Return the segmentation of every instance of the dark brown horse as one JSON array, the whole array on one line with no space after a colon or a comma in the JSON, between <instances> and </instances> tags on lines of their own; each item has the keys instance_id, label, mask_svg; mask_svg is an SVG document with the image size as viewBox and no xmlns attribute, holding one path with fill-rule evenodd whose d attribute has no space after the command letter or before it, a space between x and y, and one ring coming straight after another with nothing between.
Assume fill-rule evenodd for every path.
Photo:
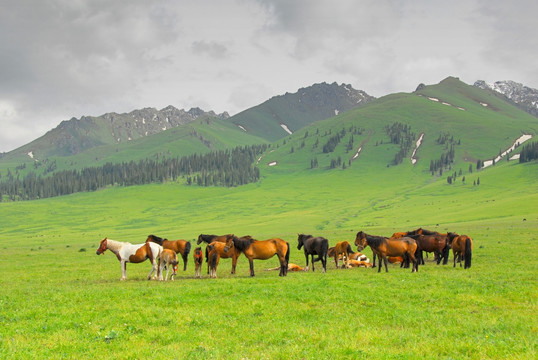
<instances>
[{"instance_id":1,"label":"dark brown horse","mask_svg":"<svg viewBox=\"0 0 538 360\"><path fill-rule=\"evenodd\" d=\"M218 242L213 242L207 246L208 251L208 257L207 261L210 267L210 278L217 278L217 268L220 260L220 256L218 248L217 250L218 245L225 245L224 243Z\"/></svg>"},{"instance_id":2,"label":"dark brown horse","mask_svg":"<svg viewBox=\"0 0 538 360\"><path fill-rule=\"evenodd\" d=\"M250 276L254 276L254 270L253 259L267 260L277 254L279 259L281 268L280 271L279 276L286 276L287 273L290 251L289 243L279 238L275 238L261 241L256 240L249 236L239 238L233 235L226 243L225 252L232 251L235 249L245 254L245 256L249 259L250 271Z\"/></svg>"},{"instance_id":3,"label":"dark brown horse","mask_svg":"<svg viewBox=\"0 0 538 360\"><path fill-rule=\"evenodd\" d=\"M204 257L201 247L197 247L194 252L193 255L195 267L195 278L201 278L201 269Z\"/></svg>"},{"instance_id":4,"label":"dark brown horse","mask_svg":"<svg viewBox=\"0 0 538 360\"><path fill-rule=\"evenodd\" d=\"M305 268L308 272L309 265L309 261L308 256L311 255L312 269L314 272L314 263L321 260L323 269L322 272L326 272L327 257L328 253L329 243L327 239L322 237L314 237L311 235L302 234L298 234L298 251L304 246L304 252L306 260L306 266ZM314 259L314 255L318 255L316 259Z\"/></svg>"},{"instance_id":5,"label":"dark brown horse","mask_svg":"<svg viewBox=\"0 0 538 360\"><path fill-rule=\"evenodd\" d=\"M387 261L388 263L387 257L395 257L400 256L406 259L413 263L412 272L418 271L418 262L415 257L415 253L417 249L417 245L414 239L408 237L404 237L397 239L393 239L380 236L375 236L369 235L360 230L356 236L355 244L360 252L367 246L370 246L375 255L379 258L379 263L378 272L381 272L382 262L384 262L386 271L388 273Z\"/></svg>"},{"instance_id":6,"label":"dark brown horse","mask_svg":"<svg viewBox=\"0 0 538 360\"><path fill-rule=\"evenodd\" d=\"M473 243L472 239L466 235L459 235L455 233L448 233L449 241L451 247L452 247L454 258L454 268L456 265L456 258L457 258L461 268L461 260L464 259L464 270L471 267Z\"/></svg>"},{"instance_id":7,"label":"dark brown horse","mask_svg":"<svg viewBox=\"0 0 538 360\"><path fill-rule=\"evenodd\" d=\"M420 228L411 232L408 232L408 236L412 238L417 242L418 248L418 261L423 265L425 264L423 256L423 252L429 253L433 251L437 266L443 261L443 265L447 265L449 253L448 234L441 234L437 232L429 231Z\"/></svg>"},{"instance_id":8,"label":"dark brown horse","mask_svg":"<svg viewBox=\"0 0 538 360\"><path fill-rule=\"evenodd\" d=\"M188 258L191 248L191 243L188 241L180 239L181 240L175 240L171 241L167 239L164 239L154 235L149 235L146 241L151 241L156 243L160 245L165 249L173 250L176 254L180 254L183 260L184 264L184 272L187 267Z\"/></svg>"},{"instance_id":9,"label":"dark brown horse","mask_svg":"<svg viewBox=\"0 0 538 360\"><path fill-rule=\"evenodd\" d=\"M197 241L197 245L200 245L203 241L207 244L209 244L216 241L226 243L226 240L227 242L229 236L234 236L233 234L219 235L200 234ZM210 263L209 265L208 251L207 246L205 250L205 255L207 263L207 272L209 275ZM235 272L233 268L232 270L232 274L236 273Z\"/></svg>"}]
</instances>

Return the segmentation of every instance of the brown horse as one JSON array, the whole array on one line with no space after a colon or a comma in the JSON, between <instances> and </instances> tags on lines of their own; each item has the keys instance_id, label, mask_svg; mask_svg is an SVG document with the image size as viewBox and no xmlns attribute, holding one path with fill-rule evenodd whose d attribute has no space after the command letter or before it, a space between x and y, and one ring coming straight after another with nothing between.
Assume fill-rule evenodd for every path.
<instances>
[{"instance_id":1,"label":"brown horse","mask_svg":"<svg viewBox=\"0 0 538 360\"><path fill-rule=\"evenodd\" d=\"M218 248L217 250L217 245L224 245L223 243L217 242L212 242L212 243L208 245L206 249L209 251L208 256L208 260L207 260L210 267L210 278L217 278L217 268L220 260L220 256Z\"/></svg>"},{"instance_id":2,"label":"brown horse","mask_svg":"<svg viewBox=\"0 0 538 360\"><path fill-rule=\"evenodd\" d=\"M375 236L369 235L360 230L356 236L355 244L361 252L366 246L370 246L375 255L379 258L379 265L378 272L381 272L382 263L382 259L385 265L386 272L388 272L387 262L387 257L392 256L401 256L408 259L413 262L412 272L418 271L418 262L415 257L415 252L417 249L417 245L414 239L408 237L404 237L399 239L392 239L380 236Z\"/></svg>"},{"instance_id":3,"label":"brown horse","mask_svg":"<svg viewBox=\"0 0 538 360\"><path fill-rule=\"evenodd\" d=\"M236 274L236 267L238 259L241 254L239 250L235 248L231 248L225 251L226 243L218 241L215 241L210 244L212 248L207 247L206 249L208 252L207 258L208 266L211 267L210 262L211 259L210 252L214 251L218 252L219 258L232 258L232 267L231 274ZM234 237L234 235L230 234L225 236L228 240Z\"/></svg>"},{"instance_id":4,"label":"brown horse","mask_svg":"<svg viewBox=\"0 0 538 360\"><path fill-rule=\"evenodd\" d=\"M347 268L347 263L349 259L350 254L354 253L349 242L345 241L341 241L343 242L338 242L335 246L328 249L328 251L327 255L330 256L334 257L335 263L337 269L339 268L338 264L338 260L341 258L343 259L345 267L343 268Z\"/></svg>"},{"instance_id":5,"label":"brown horse","mask_svg":"<svg viewBox=\"0 0 538 360\"><path fill-rule=\"evenodd\" d=\"M203 241L207 244L209 244L216 241L217 242L221 242L226 243L226 240L227 242L229 236L234 236L233 234L219 235L200 234L197 241L197 245L200 245ZM207 272L209 275L209 270L210 264L209 266L208 250L206 246L205 254L207 263ZM234 274L236 270L232 269L232 274Z\"/></svg>"},{"instance_id":6,"label":"brown horse","mask_svg":"<svg viewBox=\"0 0 538 360\"><path fill-rule=\"evenodd\" d=\"M161 245L164 249L168 249L173 250L176 254L180 254L183 260L184 264L184 272L187 267L188 258L191 248L191 243L188 241L182 239L178 240L171 241L167 239L164 239L154 235L149 235L146 241L151 241Z\"/></svg>"},{"instance_id":7,"label":"brown horse","mask_svg":"<svg viewBox=\"0 0 538 360\"><path fill-rule=\"evenodd\" d=\"M349 268L359 267L363 267L367 268L372 267L372 264L369 262L351 259L348 262L347 267L346 265L342 265L342 267Z\"/></svg>"},{"instance_id":8,"label":"brown horse","mask_svg":"<svg viewBox=\"0 0 538 360\"><path fill-rule=\"evenodd\" d=\"M254 276L254 267L253 260L258 259L265 260L277 255L280 262L280 271L279 276L286 276L287 274L290 251L289 243L279 238L275 238L261 241L256 240L249 236L239 238L233 235L226 243L225 252L232 251L236 249L244 254L249 259L250 271L250 276Z\"/></svg>"},{"instance_id":9,"label":"brown horse","mask_svg":"<svg viewBox=\"0 0 538 360\"><path fill-rule=\"evenodd\" d=\"M448 235L446 234L441 234L437 232L429 231L420 228L411 232L408 232L408 236L412 238L417 242L418 248L418 261L423 265L425 264L423 256L423 252L429 253L433 251L437 266L443 261L443 265L447 265L449 252Z\"/></svg>"},{"instance_id":10,"label":"brown horse","mask_svg":"<svg viewBox=\"0 0 538 360\"><path fill-rule=\"evenodd\" d=\"M454 268L456 265L456 259L457 257L461 268L461 260L464 259L464 270L471 267L473 243L472 239L466 235L459 235L455 233L448 233L449 241L453 251L454 259Z\"/></svg>"},{"instance_id":11,"label":"brown horse","mask_svg":"<svg viewBox=\"0 0 538 360\"><path fill-rule=\"evenodd\" d=\"M197 247L194 252L193 255L195 267L195 278L201 278L201 269L204 257L201 247Z\"/></svg>"}]
</instances>

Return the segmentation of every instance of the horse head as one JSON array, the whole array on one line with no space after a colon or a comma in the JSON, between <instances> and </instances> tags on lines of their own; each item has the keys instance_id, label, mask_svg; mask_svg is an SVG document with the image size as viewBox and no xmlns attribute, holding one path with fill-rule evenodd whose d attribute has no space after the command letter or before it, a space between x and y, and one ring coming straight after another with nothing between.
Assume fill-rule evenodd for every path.
<instances>
[{"instance_id":1,"label":"horse head","mask_svg":"<svg viewBox=\"0 0 538 360\"><path fill-rule=\"evenodd\" d=\"M197 241L197 245L201 244L203 241L203 234L200 234Z\"/></svg>"},{"instance_id":2,"label":"horse head","mask_svg":"<svg viewBox=\"0 0 538 360\"><path fill-rule=\"evenodd\" d=\"M224 252L227 253L229 249L233 248L234 246L234 238L236 238L234 234L229 234L225 236L227 236L225 245L223 249Z\"/></svg>"},{"instance_id":3,"label":"horse head","mask_svg":"<svg viewBox=\"0 0 538 360\"><path fill-rule=\"evenodd\" d=\"M357 250L360 251L362 251L367 245L366 233L362 232L364 231L359 231L356 236L355 245L357 246Z\"/></svg>"},{"instance_id":4,"label":"horse head","mask_svg":"<svg viewBox=\"0 0 538 360\"><path fill-rule=\"evenodd\" d=\"M96 255L99 255L105 253L103 252L107 250L107 237L106 237L102 240L101 240L100 244L96 252Z\"/></svg>"}]
</instances>

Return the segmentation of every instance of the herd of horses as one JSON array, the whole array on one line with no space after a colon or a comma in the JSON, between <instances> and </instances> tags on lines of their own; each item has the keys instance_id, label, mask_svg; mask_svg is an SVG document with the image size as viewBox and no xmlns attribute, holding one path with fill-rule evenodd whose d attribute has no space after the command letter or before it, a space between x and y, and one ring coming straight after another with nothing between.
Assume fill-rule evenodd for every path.
<instances>
[{"instance_id":1,"label":"herd of horses","mask_svg":"<svg viewBox=\"0 0 538 360\"><path fill-rule=\"evenodd\" d=\"M283 239L275 238L264 240L257 240L248 235L239 237L233 234L219 235L200 234L196 245L206 244L205 255L200 246L193 251L196 278L201 278L204 256L207 264L207 272L211 278L217 278L217 268L221 258L232 258L231 274L235 274L238 259L242 253L249 261L250 276L254 276L254 259L267 260L277 255L281 266L270 270L279 270L279 276L286 276L289 271L309 271L310 263L314 272L316 262L321 262L322 272L327 272L327 257L333 257L337 268L339 268L339 260L343 260L342 268L359 267L376 267L376 258L378 262L378 273L384 264L386 273L388 270L387 263L401 263L401 267L411 267L413 272L418 272L418 265L424 265L424 252L433 254L437 264L447 264L450 250L452 249L455 268L458 261L466 269L471 267L473 240L466 235L459 235L453 232L441 233L420 228L412 231L394 233L391 237L369 235L362 231L358 232L354 243L358 251L354 252L349 241L338 242L334 247L330 247L327 238L298 233L298 250L303 249L306 263L304 268L289 262L290 244ZM127 242L120 242L106 238L101 241L96 252L98 256L108 249L115 254L120 262L122 274L121 280L126 280L126 263L140 263L150 259L152 267L147 279L167 280L172 268L171 281L177 275L179 254L183 261L183 270L186 270L192 243L185 240L170 241L154 235L149 235L144 243L134 245ZM372 249L373 255L373 263L361 252L368 246ZM166 275L162 277L165 269Z\"/></svg>"}]
</instances>

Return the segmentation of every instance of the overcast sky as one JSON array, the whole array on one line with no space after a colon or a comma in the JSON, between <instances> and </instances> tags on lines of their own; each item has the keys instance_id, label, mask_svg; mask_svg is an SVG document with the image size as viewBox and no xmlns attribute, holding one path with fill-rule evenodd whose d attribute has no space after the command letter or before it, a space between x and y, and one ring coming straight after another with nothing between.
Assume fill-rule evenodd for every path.
<instances>
[{"instance_id":1,"label":"overcast sky","mask_svg":"<svg viewBox=\"0 0 538 360\"><path fill-rule=\"evenodd\" d=\"M412 92L419 83L434 84L449 76L456 76L470 85L479 79L488 81L513 80L538 89L538 46L537 27L538 1L474 0L454 1L418 0L408 1L386 0L300 0L211 0L150 0L0 0L0 152L10 151L35 139L65 120L85 115L98 116L108 112L126 112L145 107L163 108L169 105L188 110L193 107L235 114L275 96L320 82L346 83L377 97L394 92Z\"/></svg>"}]
</instances>

